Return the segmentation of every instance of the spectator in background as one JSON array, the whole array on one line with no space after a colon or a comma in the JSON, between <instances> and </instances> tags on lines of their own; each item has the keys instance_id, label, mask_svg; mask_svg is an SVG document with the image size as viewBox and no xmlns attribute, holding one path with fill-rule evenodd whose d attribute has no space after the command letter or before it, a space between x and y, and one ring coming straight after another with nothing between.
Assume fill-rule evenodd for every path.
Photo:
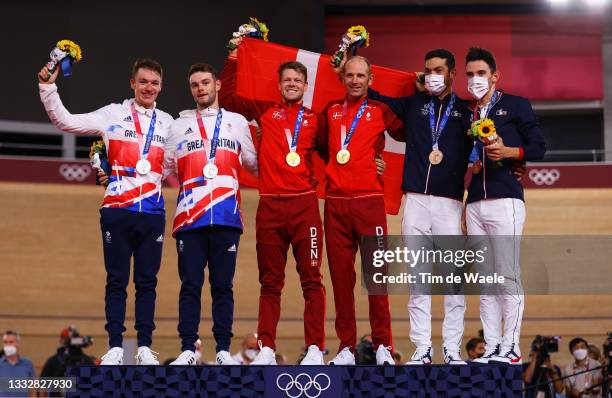
<instances>
[{"instance_id":1,"label":"spectator in background","mask_svg":"<svg viewBox=\"0 0 612 398\"><path fill-rule=\"evenodd\" d=\"M567 398L592 398L601 396L601 387L592 387L602 383L602 374L600 369L589 371L600 366L600 362L589 357L588 354L588 342L584 339L580 337L576 337L569 342L569 349L574 358L574 362L567 365L564 370L564 376L570 376L565 381L565 391ZM585 371L587 372L571 376L571 375Z\"/></svg>"},{"instance_id":2,"label":"spectator in background","mask_svg":"<svg viewBox=\"0 0 612 398\"><path fill-rule=\"evenodd\" d=\"M241 365L247 365L251 363L257 355L259 351L258 348L258 337L257 333L248 333L243 339L241 347L242 347L241 351L231 357Z\"/></svg>"},{"instance_id":3,"label":"spectator in background","mask_svg":"<svg viewBox=\"0 0 612 398\"><path fill-rule=\"evenodd\" d=\"M561 371L560 367L552 363L549 352L542 352L540 343L534 342L529 355L529 364L523 364L524 369L524 373L523 377L526 389L524 398L554 398L563 392L564 388L563 381L560 379L561 375Z\"/></svg>"},{"instance_id":4,"label":"spectator in background","mask_svg":"<svg viewBox=\"0 0 612 398\"><path fill-rule=\"evenodd\" d=\"M19 332L8 330L3 334L3 345L4 357L0 358L0 378L10 378L14 379L21 378L34 378L35 374L32 362L25 357L19 355L20 339ZM23 389L18 391L4 392L0 391L0 397L36 397L35 391Z\"/></svg>"},{"instance_id":5,"label":"spectator in background","mask_svg":"<svg viewBox=\"0 0 612 398\"><path fill-rule=\"evenodd\" d=\"M469 362L475 359L480 358L484 355L485 351L485 340L479 337L474 337L467 342L466 346L466 350L468 357L467 361Z\"/></svg>"},{"instance_id":6,"label":"spectator in background","mask_svg":"<svg viewBox=\"0 0 612 398\"><path fill-rule=\"evenodd\" d=\"M600 349L595 345L593 344L589 344L588 347L588 354L589 358L590 358L603 364L603 360Z\"/></svg>"},{"instance_id":7,"label":"spectator in background","mask_svg":"<svg viewBox=\"0 0 612 398\"><path fill-rule=\"evenodd\" d=\"M67 367L86 365L94 365L94 359L83 352L83 348L87 347L92 344L93 340L87 336L81 336L75 326L70 326L61 331L59 341L60 345L56 353L47 360L42 369L41 376L45 378L66 377L66 373ZM58 397L66 395L59 392L53 392L48 394L51 397Z\"/></svg>"}]
</instances>

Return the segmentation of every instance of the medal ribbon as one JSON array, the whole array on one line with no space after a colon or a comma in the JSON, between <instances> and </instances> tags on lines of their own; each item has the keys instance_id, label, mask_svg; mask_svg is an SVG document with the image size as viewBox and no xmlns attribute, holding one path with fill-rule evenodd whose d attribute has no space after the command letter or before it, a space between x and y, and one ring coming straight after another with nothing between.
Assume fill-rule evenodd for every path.
<instances>
[{"instance_id":1,"label":"medal ribbon","mask_svg":"<svg viewBox=\"0 0 612 398\"><path fill-rule=\"evenodd\" d=\"M219 134L221 126L222 118L222 111L223 110L219 109L217 114L216 119L213 136L211 144L210 153L208 161L210 163L214 163L218 141ZM208 141L208 136L201 116L200 112L196 110L196 117L201 137L205 142Z\"/></svg>"},{"instance_id":2,"label":"medal ribbon","mask_svg":"<svg viewBox=\"0 0 612 398\"><path fill-rule=\"evenodd\" d=\"M365 98L358 110L351 124L348 134L346 132L346 126L345 121L348 111L348 105L346 99L343 105L342 121L341 126L341 145L342 149L347 149L348 145L351 140L358 123L362 116L366 108L368 102L367 98Z\"/></svg>"},{"instance_id":3,"label":"medal ribbon","mask_svg":"<svg viewBox=\"0 0 612 398\"><path fill-rule=\"evenodd\" d=\"M142 139L142 135L141 126L139 121L138 114L133 103L131 105L131 110L134 123L137 133L139 148L142 148L141 158L146 159L148 153L150 149L150 145L152 140L155 128L156 120L156 111L154 110L152 115L150 124L145 143L143 148Z\"/></svg>"},{"instance_id":4,"label":"medal ribbon","mask_svg":"<svg viewBox=\"0 0 612 398\"><path fill-rule=\"evenodd\" d=\"M473 106L473 110L472 121L473 122L478 119L487 118L489 113L492 108L497 102L501 97L502 93L496 90L493 95L490 101L485 108L486 110L483 117L480 117L480 113L479 113L477 104L474 100ZM475 142L476 151L480 160L484 159L484 145L478 138Z\"/></svg>"},{"instance_id":5,"label":"medal ribbon","mask_svg":"<svg viewBox=\"0 0 612 398\"><path fill-rule=\"evenodd\" d=\"M447 123L453 108L456 97L454 93L452 93L450 99L443 116L436 130L435 117L433 96L429 103L429 119L430 127L432 134L432 148L437 151L438 147L438 142ZM442 101L440 106L443 106Z\"/></svg>"},{"instance_id":6,"label":"medal ribbon","mask_svg":"<svg viewBox=\"0 0 612 398\"><path fill-rule=\"evenodd\" d=\"M296 152L298 139L302 124L303 117L305 109L304 106L301 106L298 112L293 132L293 135L291 135L291 131L288 124L287 115L285 111L281 105L280 111L283 118L283 122L286 126L284 128L288 143L290 152Z\"/></svg>"}]
</instances>

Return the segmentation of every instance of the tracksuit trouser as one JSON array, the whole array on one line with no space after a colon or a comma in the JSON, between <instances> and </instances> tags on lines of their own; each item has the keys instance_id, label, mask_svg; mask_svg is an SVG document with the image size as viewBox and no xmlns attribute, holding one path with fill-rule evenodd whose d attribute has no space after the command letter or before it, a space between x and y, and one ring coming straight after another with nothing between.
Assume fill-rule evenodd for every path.
<instances>
[{"instance_id":1,"label":"tracksuit trouser","mask_svg":"<svg viewBox=\"0 0 612 398\"><path fill-rule=\"evenodd\" d=\"M484 335L487 347L493 349L499 344L502 352L513 349L520 354L519 343L522 320L525 302L525 298L521 282L519 261L520 257L520 241L525 220L525 206L523 200L512 198L482 200L468 204L466 211L466 222L469 235L487 235L489 239L489 245L492 249L492 266L487 267L489 274L495 272L505 277L505 283L494 290L489 287L480 297L480 312Z\"/></svg>"},{"instance_id":2,"label":"tracksuit trouser","mask_svg":"<svg viewBox=\"0 0 612 398\"><path fill-rule=\"evenodd\" d=\"M355 258L362 236L385 236L387 231L386 215L383 195L357 198L326 198L324 214L325 237L328 260L333 288L336 316L335 327L337 335L340 340L339 351L347 347L353 350L356 344L357 336L354 289L356 281ZM388 295L368 295L369 304L369 315L373 344L376 350L381 343L385 346L392 346L392 331Z\"/></svg>"},{"instance_id":3,"label":"tracksuit trouser","mask_svg":"<svg viewBox=\"0 0 612 398\"><path fill-rule=\"evenodd\" d=\"M166 217L162 214L152 214L114 208L102 208L100 212L101 216L100 220L105 266L107 274L105 300L106 323L105 328L109 336L109 347L121 347L123 342L122 334L127 330L124 325L126 313L127 287L130 277L132 255L134 259L134 270L133 279L135 287L135 324L138 346L150 346L152 342L152 333L155 328L154 317L156 296L157 274L160 268Z\"/></svg>"},{"instance_id":4,"label":"tracksuit trouser","mask_svg":"<svg viewBox=\"0 0 612 398\"><path fill-rule=\"evenodd\" d=\"M178 330L182 343L182 351L188 350L195 351L195 343L199 337L198 333L201 313L201 296L205 274L204 269L208 265L212 302L212 317L213 323L212 332L216 342L216 351L229 351L231 341L234 309L233 285L239 241L242 231L238 228L219 226L208 226L177 232L175 237L178 256L178 269L181 285L179 300L179 319Z\"/></svg>"},{"instance_id":5,"label":"tracksuit trouser","mask_svg":"<svg viewBox=\"0 0 612 398\"><path fill-rule=\"evenodd\" d=\"M404 212L402 222L402 233L407 244L412 238L420 242L419 236L445 235L462 235L461 226L462 202L449 198L408 192L405 197ZM428 347L432 345L431 338L432 331L431 320L431 295L418 293L409 295L408 308L410 323L410 338L417 348ZM442 328L443 345L451 351L460 349L464 330L465 296L460 294L446 294L444 298L444 318Z\"/></svg>"},{"instance_id":6,"label":"tracksuit trouser","mask_svg":"<svg viewBox=\"0 0 612 398\"><path fill-rule=\"evenodd\" d=\"M275 197L261 196L256 216L257 256L259 272L260 289L258 331L258 337L264 346L276 349L275 342L281 307L281 294L284 284L288 249L291 244L301 285L304 301L304 335L306 347L315 344L323 351L325 335L324 328L326 311L325 304L325 290L320 272L323 248L323 230L316 193L287 197Z\"/></svg>"}]
</instances>

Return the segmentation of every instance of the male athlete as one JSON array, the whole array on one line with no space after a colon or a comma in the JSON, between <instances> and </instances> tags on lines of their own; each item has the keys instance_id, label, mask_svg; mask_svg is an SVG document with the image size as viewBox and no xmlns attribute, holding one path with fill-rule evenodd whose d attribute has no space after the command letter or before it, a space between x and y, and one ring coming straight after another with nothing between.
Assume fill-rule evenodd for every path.
<instances>
[{"instance_id":1,"label":"male athlete","mask_svg":"<svg viewBox=\"0 0 612 398\"><path fill-rule=\"evenodd\" d=\"M38 74L40 97L53 124L61 130L78 135L102 135L112 170L100 212L101 231L107 277L105 298L106 330L109 336L109 350L102 358L101 365L121 365L123 361L122 334L126 330L124 326L127 294L126 288L129 281L132 255L134 258L135 311L138 351L136 358L139 365L158 365L158 360L150 348L154 327L154 313L156 296L157 274L160 266L165 226L164 200L161 194L161 184L166 141L173 120L171 116L157 108L156 100L162 88L162 69L159 63L150 59L138 59L133 66L130 84L134 92L134 98L124 100L121 104L113 103L90 113L82 114L72 114L63 106L55 82L60 68L51 72L44 66Z\"/></svg>"},{"instance_id":2,"label":"male athlete","mask_svg":"<svg viewBox=\"0 0 612 398\"><path fill-rule=\"evenodd\" d=\"M182 354L170 365L193 365L196 361L195 351L201 312L201 292L204 281L204 269L208 265L212 302L213 335L216 342L216 362L221 365L238 365L229 352L232 333L234 307L233 284L238 246L243 227L239 201L239 186L238 175L242 166L257 174L257 157L247 122L243 116L219 107L218 93L221 87L217 72L211 65L199 63L191 66L188 75L191 93L196 104L196 109L183 111L171 127L166 162L176 170L180 184L173 230L176 241L181 288L179 300L179 320L178 329L182 342Z\"/></svg>"}]
</instances>

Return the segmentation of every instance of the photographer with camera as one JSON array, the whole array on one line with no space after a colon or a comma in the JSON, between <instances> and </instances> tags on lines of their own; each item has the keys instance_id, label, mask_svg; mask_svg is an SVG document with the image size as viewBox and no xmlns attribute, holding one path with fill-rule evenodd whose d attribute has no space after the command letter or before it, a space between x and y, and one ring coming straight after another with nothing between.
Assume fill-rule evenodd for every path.
<instances>
[{"instance_id":1,"label":"photographer with camera","mask_svg":"<svg viewBox=\"0 0 612 398\"><path fill-rule=\"evenodd\" d=\"M81 336L75 326L70 326L61 331L60 337L60 346L55 354L46 361L41 373L41 377L66 377L66 371L68 367L87 365L95 365L94 359L83 352L83 348L88 347L93 344L93 339L89 336ZM51 392L48 396L63 396L60 392Z\"/></svg>"},{"instance_id":2,"label":"photographer with camera","mask_svg":"<svg viewBox=\"0 0 612 398\"><path fill-rule=\"evenodd\" d=\"M572 363L568 364L564 370L564 376L567 376L564 383L567 398L586 398L601 397L601 393L602 373L600 369L601 365L599 361L594 360L588 357L588 342L584 339L580 337L576 337L569 342L569 349L575 359Z\"/></svg>"},{"instance_id":3,"label":"photographer with camera","mask_svg":"<svg viewBox=\"0 0 612 398\"><path fill-rule=\"evenodd\" d=\"M524 372L525 394L525 398L555 398L556 394L561 394L564 388L563 381L558 379L562 376L560 367L552 363L550 353L558 352L558 342L560 338L558 336L548 337L537 335L531 346L531 351L529 355L529 362Z\"/></svg>"}]
</instances>

